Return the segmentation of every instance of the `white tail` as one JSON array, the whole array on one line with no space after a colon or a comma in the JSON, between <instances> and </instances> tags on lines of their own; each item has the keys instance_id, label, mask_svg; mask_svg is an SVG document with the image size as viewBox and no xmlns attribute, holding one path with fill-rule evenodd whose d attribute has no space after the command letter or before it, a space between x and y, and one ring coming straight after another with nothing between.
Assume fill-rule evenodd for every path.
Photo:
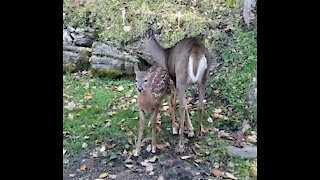
<instances>
[{"instance_id":1,"label":"white tail","mask_svg":"<svg viewBox=\"0 0 320 180\"><path fill-rule=\"evenodd\" d=\"M143 44L144 48L148 50L156 61L162 66L166 68L177 89L178 96L180 104L180 136L178 152L183 152L184 146L183 136L184 126L184 122L185 114L187 117L187 126L189 131L188 136L191 137L194 135L193 131L193 127L190 119L188 113L186 103L186 88L189 83L197 83L198 87L199 95L198 111L199 117L197 133L198 138L202 136L202 131L201 131L203 115L204 110L203 107L204 106L203 101L205 93L205 89L208 75L208 68L211 63L211 59L212 59L210 54L201 41L196 38L187 38L179 42L172 47L168 48L163 48L155 39L153 33L149 33L149 35L144 39Z\"/></svg>"},{"instance_id":2,"label":"white tail","mask_svg":"<svg viewBox=\"0 0 320 180\"><path fill-rule=\"evenodd\" d=\"M193 67L194 61L191 55L189 58L188 71L189 81L193 83L195 83L199 81L199 80L203 78L202 77L204 73L207 68L207 60L204 55L200 60L197 71L197 72L196 76L193 71Z\"/></svg>"}]
</instances>

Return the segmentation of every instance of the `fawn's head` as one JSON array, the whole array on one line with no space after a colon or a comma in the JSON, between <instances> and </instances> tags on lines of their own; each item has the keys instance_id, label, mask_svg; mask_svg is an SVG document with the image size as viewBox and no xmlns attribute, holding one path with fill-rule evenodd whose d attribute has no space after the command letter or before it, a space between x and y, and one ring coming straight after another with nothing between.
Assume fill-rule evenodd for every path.
<instances>
[{"instance_id":1,"label":"fawn's head","mask_svg":"<svg viewBox=\"0 0 320 180\"><path fill-rule=\"evenodd\" d=\"M145 71L140 71L138 67L138 65L136 62L134 65L134 70L136 77L136 88L138 92L143 92L146 88L148 79L147 78L147 72Z\"/></svg>"}]
</instances>

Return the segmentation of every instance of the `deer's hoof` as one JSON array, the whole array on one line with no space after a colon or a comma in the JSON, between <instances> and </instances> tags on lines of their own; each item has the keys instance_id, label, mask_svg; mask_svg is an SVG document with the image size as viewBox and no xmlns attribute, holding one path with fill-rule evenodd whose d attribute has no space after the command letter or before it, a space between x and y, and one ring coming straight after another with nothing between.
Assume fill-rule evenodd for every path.
<instances>
[{"instance_id":1,"label":"deer's hoof","mask_svg":"<svg viewBox=\"0 0 320 180\"><path fill-rule=\"evenodd\" d=\"M151 151L152 153L156 153L156 146L153 146Z\"/></svg>"},{"instance_id":2,"label":"deer's hoof","mask_svg":"<svg viewBox=\"0 0 320 180\"><path fill-rule=\"evenodd\" d=\"M199 131L197 131L197 137L200 138L203 136L201 130Z\"/></svg>"},{"instance_id":3,"label":"deer's hoof","mask_svg":"<svg viewBox=\"0 0 320 180\"><path fill-rule=\"evenodd\" d=\"M174 135L179 133L177 133L177 130L174 126L174 128L172 128L172 132Z\"/></svg>"},{"instance_id":4,"label":"deer's hoof","mask_svg":"<svg viewBox=\"0 0 320 180\"><path fill-rule=\"evenodd\" d=\"M139 156L139 151L137 150L135 150L134 155L135 157Z\"/></svg>"}]
</instances>

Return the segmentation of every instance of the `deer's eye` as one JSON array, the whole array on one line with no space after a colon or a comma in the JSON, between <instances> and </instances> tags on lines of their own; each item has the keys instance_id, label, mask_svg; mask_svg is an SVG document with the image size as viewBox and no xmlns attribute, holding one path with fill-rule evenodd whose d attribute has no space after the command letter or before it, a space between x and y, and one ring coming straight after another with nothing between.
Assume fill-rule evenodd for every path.
<instances>
[{"instance_id":1,"label":"deer's eye","mask_svg":"<svg viewBox=\"0 0 320 180\"><path fill-rule=\"evenodd\" d=\"M143 82L147 82L147 78L146 80Z\"/></svg>"},{"instance_id":2,"label":"deer's eye","mask_svg":"<svg viewBox=\"0 0 320 180\"><path fill-rule=\"evenodd\" d=\"M136 83L139 81L135 80Z\"/></svg>"}]
</instances>

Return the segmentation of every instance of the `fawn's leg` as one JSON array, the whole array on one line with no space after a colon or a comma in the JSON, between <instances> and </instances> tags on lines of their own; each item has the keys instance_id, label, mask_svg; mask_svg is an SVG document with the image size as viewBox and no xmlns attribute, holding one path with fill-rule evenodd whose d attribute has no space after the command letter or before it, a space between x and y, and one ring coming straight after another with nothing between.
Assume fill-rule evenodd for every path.
<instances>
[{"instance_id":1,"label":"fawn's leg","mask_svg":"<svg viewBox=\"0 0 320 180\"><path fill-rule=\"evenodd\" d=\"M141 147L142 133L143 135L144 122L145 116L142 110L140 108L140 118L139 131L138 138L136 146L136 150L135 151L134 156L138 156L139 152L140 154Z\"/></svg>"},{"instance_id":2,"label":"fawn's leg","mask_svg":"<svg viewBox=\"0 0 320 180\"><path fill-rule=\"evenodd\" d=\"M156 134L157 120L157 116L159 111L159 107L156 107L154 110L154 111L151 118L152 128L152 153L155 153L156 151L156 145L157 147L156 138Z\"/></svg>"},{"instance_id":3,"label":"fawn's leg","mask_svg":"<svg viewBox=\"0 0 320 180\"><path fill-rule=\"evenodd\" d=\"M180 107L180 125L179 130L180 138L177 151L180 153L182 153L184 150L184 132L184 124L185 112L187 108L186 105L186 101L185 96L186 98L185 91L186 87L185 83L180 81L181 82L177 82L177 90L179 101Z\"/></svg>"},{"instance_id":4,"label":"fawn's leg","mask_svg":"<svg viewBox=\"0 0 320 180\"><path fill-rule=\"evenodd\" d=\"M177 134L176 121L175 117L176 101L176 94L175 91L172 95L171 93L169 100L168 99L169 105L169 110L171 114L172 131L173 134Z\"/></svg>"},{"instance_id":5,"label":"fawn's leg","mask_svg":"<svg viewBox=\"0 0 320 180\"><path fill-rule=\"evenodd\" d=\"M197 132L197 137L202 137L202 123L204 107L204 103L203 102L205 94L205 83L206 85L205 81L202 81L202 84L200 81L198 84L199 97L198 106L198 110L199 118L197 131L196 134Z\"/></svg>"}]
</instances>

